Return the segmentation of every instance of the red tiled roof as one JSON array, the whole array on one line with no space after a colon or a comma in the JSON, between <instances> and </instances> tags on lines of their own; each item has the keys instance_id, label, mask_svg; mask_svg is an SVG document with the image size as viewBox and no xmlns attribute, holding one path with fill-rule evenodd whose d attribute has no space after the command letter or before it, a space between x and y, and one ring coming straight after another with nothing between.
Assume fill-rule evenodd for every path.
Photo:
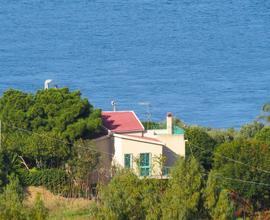
<instances>
[{"instance_id":1,"label":"red tiled roof","mask_svg":"<svg viewBox=\"0 0 270 220\"><path fill-rule=\"evenodd\" d=\"M125 111L121 112L102 112L102 115L103 125L109 130L116 133L136 132L140 132L144 131L144 127L143 126L133 111Z\"/></svg>"}]
</instances>

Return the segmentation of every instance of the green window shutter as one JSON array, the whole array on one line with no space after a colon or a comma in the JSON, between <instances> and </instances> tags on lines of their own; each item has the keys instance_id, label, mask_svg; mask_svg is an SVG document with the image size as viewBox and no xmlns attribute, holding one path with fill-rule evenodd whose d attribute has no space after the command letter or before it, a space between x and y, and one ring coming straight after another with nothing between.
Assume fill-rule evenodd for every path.
<instances>
[{"instance_id":1,"label":"green window shutter","mask_svg":"<svg viewBox=\"0 0 270 220\"><path fill-rule=\"evenodd\" d=\"M140 175L143 176L149 176L150 174L150 153L141 153L140 156Z\"/></svg>"},{"instance_id":2,"label":"green window shutter","mask_svg":"<svg viewBox=\"0 0 270 220\"><path fill-rule=\"evenodd\" d=\"M168 176L170 172L170 167L166 166L165 165L162 169L162 175L164 176Z\"/></svg>"},{"instance_id":3,"label":"green window shutter","mask_svg":"<svg viewBox=\"0 0 270 220\"><path fill-rule=\"evenodd\" d=\"M132 168L132 165L131 167L132 163L132 155L130 154L125 154L124 157L124 167L128 169Z\"/></svg>"}]
</instances>

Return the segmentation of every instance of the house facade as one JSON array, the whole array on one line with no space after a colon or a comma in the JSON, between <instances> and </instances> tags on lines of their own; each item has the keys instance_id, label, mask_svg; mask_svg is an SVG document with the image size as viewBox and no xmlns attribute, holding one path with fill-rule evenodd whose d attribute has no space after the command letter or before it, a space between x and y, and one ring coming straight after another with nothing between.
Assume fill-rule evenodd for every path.
<instances>
[{"instance_id":1,"label":"house facade","mask_svg":"<svg viewBox=\"0 0 270 220\"><path fill-rule=\"evenodd\" d=\"M102 155L102 159L101 163L105 170L109 171L112 166L118 166L134 170L137 175L142 177L163 178L167 176L169 169L175 162L179 156L185 157L185 146L184 131L180 128L173 125L173 117L171 113L168 113L166 119L167 129L146 130L137 116L133 111L120 111L114 112L102 112L103 125L107 132L107 135L94 140L96 146Z\"/></svg>"}]
</instances>

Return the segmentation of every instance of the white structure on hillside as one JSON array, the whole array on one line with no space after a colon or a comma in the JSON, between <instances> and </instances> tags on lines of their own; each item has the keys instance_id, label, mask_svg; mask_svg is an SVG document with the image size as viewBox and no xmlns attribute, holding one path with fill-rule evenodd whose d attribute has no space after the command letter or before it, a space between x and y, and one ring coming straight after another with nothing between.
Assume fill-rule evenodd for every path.
<instances>
[{"instance_id":1,"label":"white structure on hillside","mask_svg":"<svg viewBox=\"0 0 270 220\"><path fill-rule=\"evenodd\" d=\"M99 150L104 153L102 161L103 166L109 171L112 165L117 165L126 168L134 169L132 170L140 176L159 177L166 177L169 169L174 163L179 156L185 157L185 147L184 130L178 127L173 125L173 117L171 113L167 113L167 128L162 130L158 129L154 130L146 130L136 115L133 111L114 111L112 112L103 112L102 114L103 126L107 129L108 134L95 140L96 145ZM166 158L165 163L160 163L162 158Z\"/></svg>"}]
</instances>

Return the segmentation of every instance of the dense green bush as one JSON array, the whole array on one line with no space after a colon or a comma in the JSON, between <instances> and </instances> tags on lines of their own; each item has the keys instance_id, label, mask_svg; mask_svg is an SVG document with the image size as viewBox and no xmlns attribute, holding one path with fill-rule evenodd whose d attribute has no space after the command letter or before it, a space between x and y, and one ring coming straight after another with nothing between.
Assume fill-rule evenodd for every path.
<instances>
[{"instance_id":1,"label":"dense green bush","mask_svg":"<svg viewBox=\"0 0 270 220\"><path fill-rule=\"evenodd\" d=\"M217 143L216 142L205 130L205 129L198 127L188 127L190 128L186 128L186 130L185 137L188 141L186 145L186 154L187 158L189 158L194 156L199 162L206 170L210 170L212 166L212 159L213 153L212 153Z\"/></svg>"},{"instance_id":2,"label":"dense green bush","mask_svg":"<svg viewBox=\"0 0 270 220\"><path fill-rule=\"evenodd\" d=\"M17 220L22 220L27 219L27 214L25 210L24 211L22 203L23 197L22 188L19 182L19 179L13 175L9 177L9 184L5 186L3 193L0 196L0 220L11 219Z\"/></svg>"},{"instance_id":3,"label":"dense green bush","mask_svg":"<svg viewBox=\"0 0 270 220\"><path fill-rule=\"evenodd\" d=\"M33 169L28 172L24 172L23 177L23 183L28 186L43 186L53 192L59 192L63 190L64 188L68 186L69 182L68 176L67 176L66 172L60 169L54 169L56 168L52 169L47 169L41 170Z\"/></svg>"},{"instance_id":4,"label":"dense green bush","mask_svg":"<svg viewBox=\"0 0 270 220\"><path fill-rule=\"evenodd\" d=\"M268 143L270 143L270 127L265 127L257 133L255 137L256 140L262 141Z\"/></svg>"},{"instance_id":5,"label":"dense green bush","mask_svg":"<svg viewBox=\"0 0 270 220\"><path fill-rule=\"evenodd\" d=\"M147 179L139 179L135 174L128 170L120 170L114 177L110 183L106 186L101 187L99 197L100 204L93 204L90 211L91 217L94 219L115 219L119 220L134 219L139 219L143 220L150 219L160 219L162 212L161 202L165 191L167 187L168 182L167 180Z\"/></svg>"}]
</instances>

